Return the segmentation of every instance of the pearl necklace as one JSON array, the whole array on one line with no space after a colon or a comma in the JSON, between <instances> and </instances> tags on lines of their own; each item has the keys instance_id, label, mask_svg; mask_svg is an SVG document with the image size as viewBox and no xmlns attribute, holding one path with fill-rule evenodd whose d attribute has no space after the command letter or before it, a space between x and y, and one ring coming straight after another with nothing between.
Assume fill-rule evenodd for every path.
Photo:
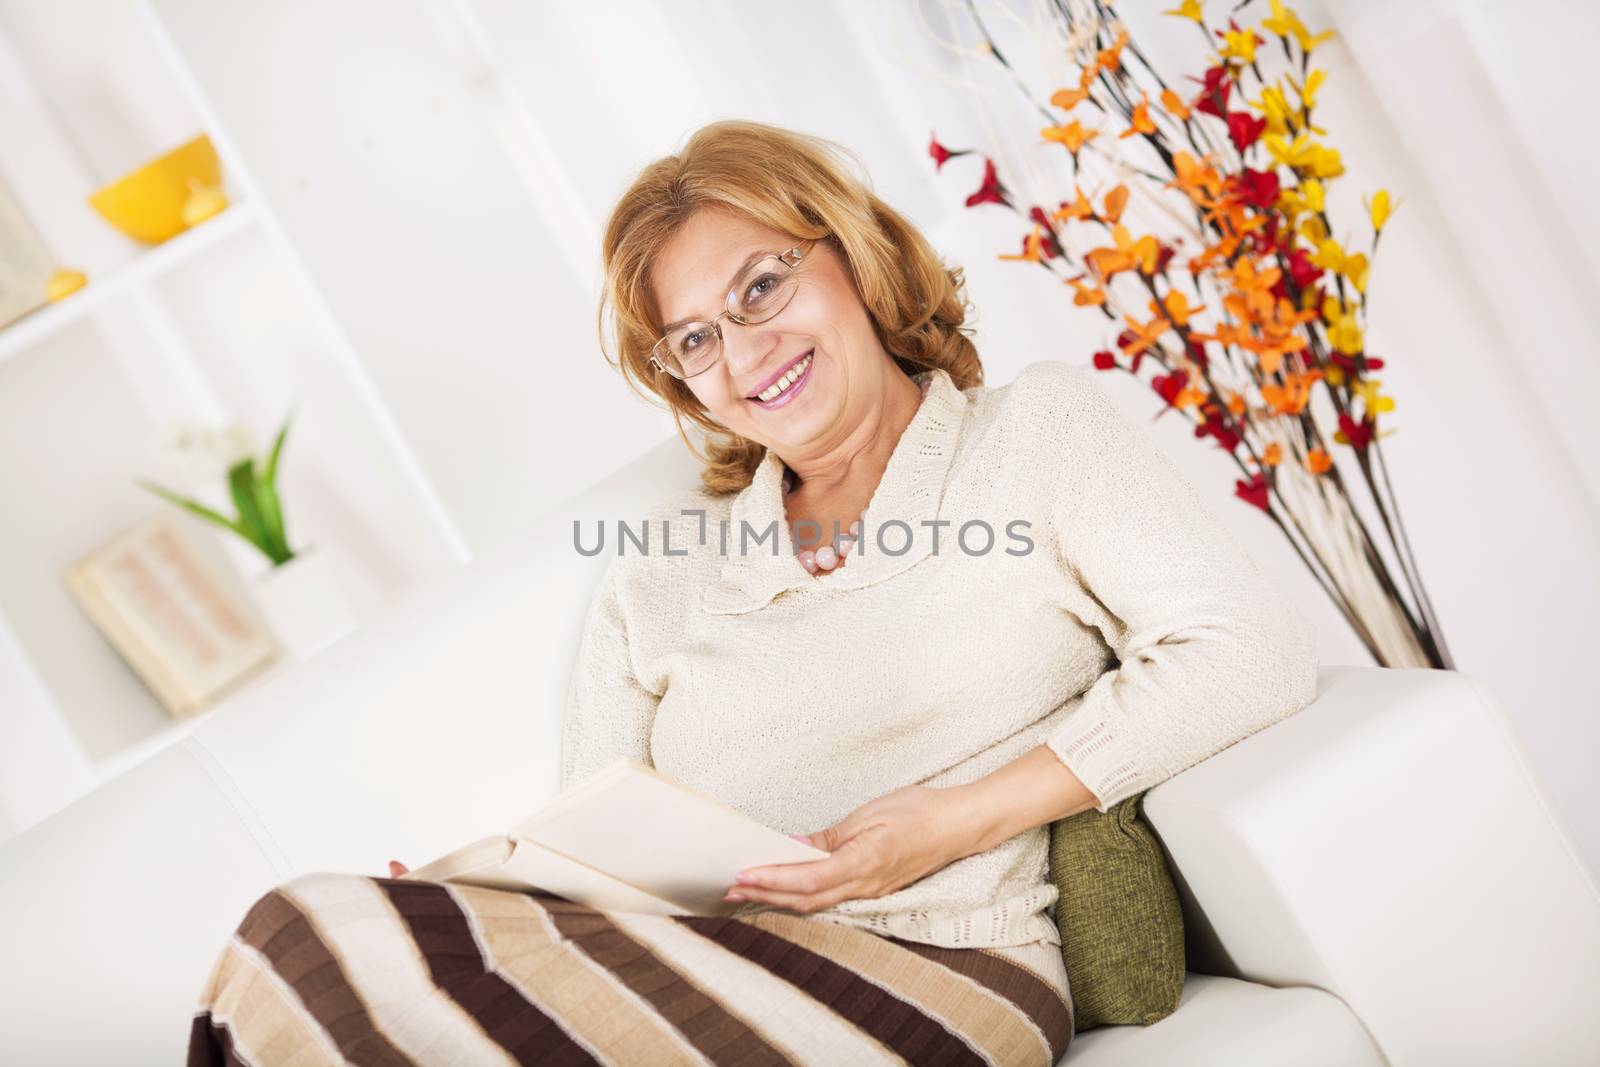
<instances>
[{"instance_id":1,"label":"pearl necklace","mask_svg":"<svg viewBox=\"0 0 1600 1067\"><path fill-rule=\"evenodd\" d=\"M802 566L813 575L834 570L849 553L860 533L861 524L858 518L849 528L848 535L835 539L832 543L822 545L814 549L809 547L800 550L797 555ZM786 469L783 478L783 494L786 498L793 486L793 474Z\"/></svg>"},{"instance_id":2,"label":"pearl necklace","mask_svg":"<svg viewBox=\"0 0 1600 1067\"><path fill-rule=\"evenodd\" d=\"M859 517L849 528L847 535L837 538L832 542L813 549L808 547L797 552L798 560L808 572L814 575L820 572L830 572L842 563L860 536L861 523ZM782 480L782 494L786 499L793 487L793 472L785 468ZM921 392L925 398L930 382L924 381L918 384Z\"/></svg>"}]
</instances>

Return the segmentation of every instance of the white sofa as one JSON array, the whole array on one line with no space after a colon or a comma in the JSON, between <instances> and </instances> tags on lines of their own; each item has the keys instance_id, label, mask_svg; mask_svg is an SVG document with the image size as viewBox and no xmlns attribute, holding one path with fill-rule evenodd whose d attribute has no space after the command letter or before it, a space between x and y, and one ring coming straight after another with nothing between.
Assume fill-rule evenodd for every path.
<instances>
[{"instance_id":1,"label":"white sofa","mask_svg":"<svg viewBox=\"0 0 1600 1067\"><path fill-rule=\"evenodd\" d=\"M583 610L606 557L582 558L571 548L572 518L635 518L644 504L694 480L693 458L672 438L496 553L403 598L377 620L300 670L243 695L180 741L0 849L0 1061L24 1065L180 1063L196 998L217 952L252 901L273 885L314 869L385 873L391 856L418 865L472 837L502 831L557 787L560 714ZM1554 1064L1600 1063L1600 1031L1589 1014L1600 1001L1600 900L1489 695L1471 678L1455 673L1326 667L1317 703L1152 790L1145 806L1177 869L1191 943L1187 986L1178 1012L1152 1027L1109 1027L1080 1034L1065 1059L1079 1065Z\"/></svg>"}]
</instances>

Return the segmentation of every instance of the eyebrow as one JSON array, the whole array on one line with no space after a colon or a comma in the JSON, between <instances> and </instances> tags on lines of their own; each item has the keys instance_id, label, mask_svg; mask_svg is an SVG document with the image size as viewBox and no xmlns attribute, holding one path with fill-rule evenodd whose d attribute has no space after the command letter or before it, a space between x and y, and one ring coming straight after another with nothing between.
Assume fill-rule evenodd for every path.
<instances>
[{"instance_id":1,"label":"eyebrow","mask_svg":"<svg viewBox=\"0 0 1600 1067\"><path fill-rule=\"evenodd\" d=\"M729 287L736 283L743 274L750 266L770 253L765 250L758 250L749 254L743 262L736 270L730 279L727 287L722 290L724 301ZM663 333L668 332L690 322L697 321L700 316L691 316L668 324L663 329Z\"/></svg>"}]
</instances>

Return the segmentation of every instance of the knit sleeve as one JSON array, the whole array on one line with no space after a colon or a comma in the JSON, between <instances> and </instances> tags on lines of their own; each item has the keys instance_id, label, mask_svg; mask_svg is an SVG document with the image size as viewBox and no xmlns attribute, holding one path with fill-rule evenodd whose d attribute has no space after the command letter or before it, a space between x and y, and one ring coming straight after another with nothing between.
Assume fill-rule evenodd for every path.
<instances>
[{"instance_id":1,"label":"knit sleeve","mask_svg":"<svg viewBox=\"0 0 1600 1067\"><path fill-rule=\"evenodd\" d=\"M1315 631L1282 591L1275 588L1150 436L1126 420L1088 370L1056 363L1039 393L1041 436L1053 454L1041 457L1052 474L1051 517L1060 564L1087 594L1088 613L1119 661L1083 692L1081 704L1045 742L1096 796L1098 812L1161 782L1310 704L1316 697L1319 663Z\"/></svg>"},{"instance_id":2,"label":"knit sleeve","mask_svg":"<svg viewBox=\"0 0 1600 1067\"><path fill-rule=\"evenodd\" d=\"M561 788L565 789L619 758L630 755L654 767L650 752L650 736L660 697L636 678L624 606L625 582L621 560L611 560L587 612L563 718L561 735L562 755Z\"/></svg>"}]
</instances>

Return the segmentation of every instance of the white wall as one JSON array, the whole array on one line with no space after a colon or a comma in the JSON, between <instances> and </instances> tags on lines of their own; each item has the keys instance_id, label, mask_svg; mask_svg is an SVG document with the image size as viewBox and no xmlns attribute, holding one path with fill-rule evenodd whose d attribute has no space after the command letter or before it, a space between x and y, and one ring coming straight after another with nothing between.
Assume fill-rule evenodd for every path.
<instances>
[{"instance_id":1,"label":"white wall","mask_svg":"<svg viewBox=\"0 0 1600 1067\"><path fill-rule=\"evenodd\" d=\"M1016 250L1024 230L1005 209L961 207L978 174L961 159L936 176L924 150L931 129L951 146L991 145L971 90L931 78L959 76L961 67L922 36L912 15L941 5L828 2L789 5L681 0L675 3L529 4L506 0L244 4L156 1L469 542L480 551L671 430L664 417L641 406L602 363L594 339L598 231L610 203L636 170L707 120L738 115L784 124L837 139L863 158L878 192L924 228L950 261L966 266L989 380L997 385L1039 358L1084 362L1115 333L1097 315L1073 307L1051 274L994 258ZM1410 535L1458 667L1485 680L1497 694L1591 865L1600 863L1600 816L1586 763L1600 744L1585 668L1595 630L1585 606L1600 597L1594 423L1586 414L1597 364L1586 309L1597 273L1582 192L1581 98L1539 92L1552 20L1488 5L1374 2L1299 8L1314 29L1333 23L1345 36L1321 47L1321 114L1350 171L1333 192L1335 214L1352 230L1363 224L1358 196L1382 186L1406 198L1385 235L1373 274L1369 348L1389 360L1382 379L1399 403L1384 448ZM1325 662L1366 662L1366 654L1271 524L1232 496L1233 468L1171 418L1152 429L1255 556L1299 597L1319 625ZM1157 62L1194 57L1194 26L1127 4L1123 13ZM1155 397L1119 378L1111 391L1133 419L1146 420L1158 409ZM1511 167L1500 157L1513 144L1541 152L1538 164ZM1441 109L1463 122L1448 136L1424 109ZM1038 118L1021 112L1010 127L1027 132Z\"/></svg>"}]
</instances>

